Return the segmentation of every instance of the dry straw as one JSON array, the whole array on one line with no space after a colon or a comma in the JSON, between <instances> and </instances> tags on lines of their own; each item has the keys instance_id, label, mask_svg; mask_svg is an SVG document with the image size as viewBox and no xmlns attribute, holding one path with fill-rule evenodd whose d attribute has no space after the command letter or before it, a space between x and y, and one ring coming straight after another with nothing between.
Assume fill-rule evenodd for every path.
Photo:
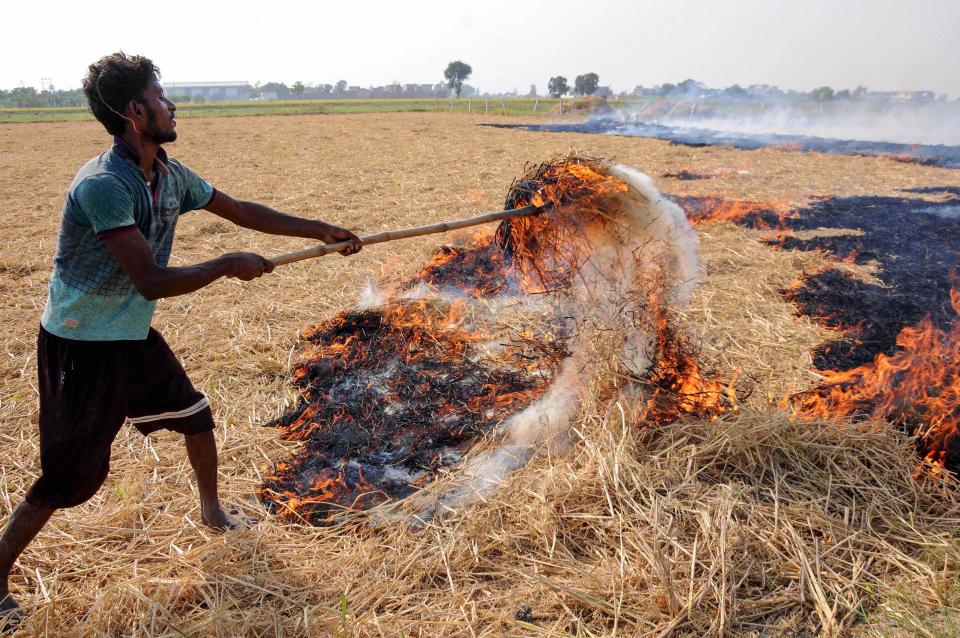
<instances>
[{"instance_id":1,"label":"dry straw","mask_svg":"<svg viewBox=\"0 0 960 638\"><path fill-rule=\"evenodd\" d=\"M739 370L754 391L741 410L713 422L684 421L658 430L637 427L624 403L585 403L567 455L538 457L490 498L416 529L395 524L372 529L359 520L328 529L277 523L268 517L255 529L218 535L199 526L196 494L180 440L167 434L145 440L126 430L114 446L110 480L90 504L59 514L18 562L12 588L31 614L23 635L92 636L504 636L945 636L957 634L960 505L953 481L916 481L912 445L880 424L851 427L793 421L768 403L816 381L809 371L809 349L826 335L794 314L778 293L818 257L770 251L743 229L715 225L700 232L708 273L681 323L721 377ZM523 164L564 152L572 145L641 168L674 193L798 201L817 194L888 194L899 188L957 183L953 172L878 159L686 148L650 140L524 133L477 127L478 118L428 114L190 120L171 151L229 193L369 232L492 211ZM156 322L216 407L225 501L255 513L260 508L252 496L266 467L289 452L273 430L259 427L293 401L286 376L299 329L354 303L364 282L420 263L436 242L428 238L304 264L250 284L222 281L201 293L163 302ZM102 149L107 137L91 123L0 126L0 197L4 218L0 271L3 376L0 380L0 511L5 517L37 473L34 342L64 189L79 165ZM174 258L181 264L244 248L271 254L306 247L301 242L246 234L202 213L183 219ZM685 165L719 177L690 183L658 178Z\"/></svg>"}]
</instances>

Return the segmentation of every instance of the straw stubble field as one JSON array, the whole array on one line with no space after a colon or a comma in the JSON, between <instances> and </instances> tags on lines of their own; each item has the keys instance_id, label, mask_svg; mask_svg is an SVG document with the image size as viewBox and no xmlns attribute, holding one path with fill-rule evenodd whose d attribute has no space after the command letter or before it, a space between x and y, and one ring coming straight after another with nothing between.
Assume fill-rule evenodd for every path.
<instances>
[{"instance_id":1,"label":"straw stubble field","mask_svg":"<svg viewBox=\"0 0 960 638\"><path fill-rule=\"evenodd\" d=\"M719 223L701 227L699 237L707 274L690 307L676 317L721 379L740 371L752 390L741 410L716 422L685 421L656 432L636 427L614 405L584 408L568 455L537 458L485 502L416 530L400 525L371 529L355 523L327 529L277 524L252 496L267 468L290 450L265 423L296 400L287 377L300 329L355 304L366 283L389 280L421 263L442 239L426 238L371 247L350 259L334 256L282 268L255 282L220 281L200 292L161 302L154 325L165 335L197 385L212 399L217 422L224 501L262 519L255 529L217 535L200 526L196 492L181 440L163 432L146 440L128 427L115 442L109 481L91 502L58 514L18 563L11 585L30 612L26 635L553 635L770 635L951 635L957 626L960 509L953 485L933 486L912 479L915 460L910 444L882 428L855 429L796 423L774 407L784 393L814 385L810 349L830 336L784 301L779 291L822 256L768 249L753 231ZM185 120L170 151L226 193L367 233L497 210L512 179L523 167L574 148L638 167L668 193L801 202L810 196L895 194L902 188L958 183L955 172L884 159L672 146L661 141L572 134L552 135L478 127L479 119L460 115L410 113ZM0 276L3 373L0 390L0 511L5 518L37 474L35 341L64 193L75 171L110 141L97 124L79 123L0 125ZM190 263L239 249L274 255L305 246L305 241L247 233L201 211L180 222L172 263ZM718 175L709 181L681 181L659 176L686 167Z\"/></svg>"}]
</instances>

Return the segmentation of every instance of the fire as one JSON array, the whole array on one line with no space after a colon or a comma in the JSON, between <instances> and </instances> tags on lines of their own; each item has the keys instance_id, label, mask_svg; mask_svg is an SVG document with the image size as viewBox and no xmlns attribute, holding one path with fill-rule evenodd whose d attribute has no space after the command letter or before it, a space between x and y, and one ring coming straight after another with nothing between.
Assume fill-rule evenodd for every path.
<instances>
[{"instance_id":1,"label":"fire","mask_svg":"<svg viewBox=\"0 0 960 638\"><path fill-rule=\"evenodd\" d=\"M960 426L960 290L954 288L951 292L951 306L958 315L947 331L937 328L928 316L917 325L903 329L897 339L898 352L892 355L879 354L871 363L846 371L826 371L826 382L811 390L795 395L792 399L795 409L802 415L830 418L843 417L869 417L888 420L916 436L918 449L925 460L931 464L955 470L960 469L960 438L957 431Z\"/></svg>"},{"instance_id":2,"label":"fire","mask_svg":"<svg viewBox=\"0 0 960 638\"><path fill-rule=\"evenodd\" d=\"M528 202L523 202L522 194L516 205L524 205L528 203L538 206L549 204L559 207L575 202L580 211L602 212L600 205L610 196L616 193L624 193L628 191L627 183L605 173L598 163L588 160L577 159L565 161L550 165L537 177L544 182L543 186L530 194Z\"/></svg>"},{"instance_id":3,"label":"fire","mask_svg":"<svg viewBox=\"0 0 960 638\"><path fill-rule=\"evenodd\" d=\"M509 222L505 240L522 272L536 274L535 280L547 289L558 284L569 285L569 276L576 272L593 250L589 247L598 234L629 232L619 228L619 198L631 188L626 182L610 174L602 163L590 158L576 158L567 161L545 165L531 170L513 185L504 207L551 204L561 209L567 206L575 206L577 214L572 216L528 218ZM652 321L646 321L648 330L656 336L654 364L643 380L649 395L640 419L648 423L664 424L689 415L716 417L736 408L738 400L734 388L735 378L726 385L710 378L701 370L694 353L671 328L660 288L654 288L647 305L653 315ZM557 276L557 271L566 275L567 279ZM550 227L547 233L544 227L548 222ZM782 206L784 216L788 209Z\"/></svg>"},{"instance_id":4,"label":"fire","mask_svg":"<svg viewBox=\"0 0 960 638\"><path fill-rule=\"evenodd\" d=\"M493 431L496 425L540 396L549 383L562 352L562 346L533 334L521 333L501 353L485 354L482 347L494 337L471 323L463 303L442 304L423 300L390 300L382 309L346 312L303 333L309 347L293 369L293 377L303 396L300 406L283 417L277 425L284 439L301 442L303 447L292 461L277 464L259 491L260 498L283 520L304 520L315 524L331 519L343 511L369 508L390 499L402 498L430 480L441 469L462 456L475 438Z\"/></svg>"},{"instance_id":5,"label":"fire","mask_svg":"<svg viewBox=\"0 0 960 638\"><path fill-rule=\"evenodd\" d=\"M341 513L404 499L465 459L479 441L494 447L505 441L530 448L537 440L531 437L546 415L532 413L519 440L506 425L546 401L556 412L555 396L570 397L581 377L559 377L577 369L571 349L580 347L577 323L568 321L574 305L590 313L598 303L618 327L623 309L620 299L603 300L613 290L607 286L585 295L571 292L600 271L629 290L634 277L648 277L651 265L633 262L650 258L629 234L625 197L652 212L645 225L658 220L662 211L596 159L573 157L532 167L510 187L504 208L550 204L545 214L506 221L495 232L484 231L451 246L442 246L416 274L389 293L380 308L348 311L303 332L305 347L291 374L302 400L275 423L283 438L301 444L293 459L275 464L257 494L280 519L320 524L336 520ZM656 287L644 308L651 309L641 334L653 334L652 368L645 367L635 380L645 387L647 423L666 423L688 414L716 416L736 406L733 388L707 378L691 353L669 329L662 288ZM629 342L642 328L635 326L621 337ZM669 204L684 223L683 212Z\"/></svg>"},{"instance_id":6,"label":"fire","mask_svg":"<svg viewBox=\"0 0 960 638\"><path fill-rule=\"evenodd\" d=\"M657 355L647 383L651 392L641 408L641 420L651 425L663 425L671 423L685 416L704 416L715 419L725 413L737 410L739 402L735 387L737 373L726 385L711 377L701 370L693 350L672 329L665 313L661 311L656 314Z\"/></svg>"},{"instance_id":7,"label":"fire","mask_svg":"<svg viewBox=\"0 0 960 638\"><path fill-rule=\"evenodd\" d=\"M794 207L786 202L774 200L757 201L745 200L731 200L715 197L678 197L678 203L687 211L692 224L704 224L725 222L749 225L758 230L782 230L786 225L787 220L798 217Z\"/></svg>"},{"instance_id":8,"label":"fire","mask_svg":"<svg viewBox=\"0 0 960 638\"><path fill-rule=\"evenodd\" d=\"M416 275L399 286L403 290L410 290L421 284L452 294L480 298L494 297L508 293L515 289L516 281L506 262L502 251L495 241L493 229L484 229L459 245L446 245L437 250L431 258L419 271Z\"/></svg>"},{"instance_id":9,"label":"fire","mask_svg":"<svg viewBox=\"0 0 960 638\"><path fill-rule=\"evenodd\" d=\"M552 206L551 212L540 216L519 218L503 223L498 230L499 241L511 257L513 266L527 293L569 289L572 278L592 252L596 236L610 233L618 218L618 198L629 190L627 183L611 174L600 161L592 158L573 157L530 168L523 177L512 184L505 202L505 209L522 207L527 205Z\"/></svg>"},{"instance_id":10,"label":"fire","mask_svg":"<svg viewBox=\"0 0 960 638\"><path fill-rule=\"evenodd\" d=\"M890 309L891 317L864 317L864 300L854 298L849 290L859 290L841 270L834 268L812 274L801 275L783 291L784 297L796 307L797 311L836 333L837 338L817 351L817 356L848 362L850 369L819 370L825 379L819 386L784 399L784 407L792 405L797 415L830 419L882 419L917 437L917 448L924 461L933 467L960 470L960 334L960 319L954 319L949 329L942 329L929 315L914 325L898 329L895 352L860 358L864 344L874 348L883 335L884 326L898 320L896 308ZM784 202L728 200L709 197L680 197L678 201L696 224L731 222L756 229L775 231L769 243L785 242L791 234L786 225L799 216L798 210ZM854 265L860 257L857 245L849 246L842 244L826 249L826 254L833 254L835 264ZM955 288L949 295L954 313L960 315L960 293ZM670 409L680 409L684 401L669 404ZM830 367L843 367L842 362Z\"/></svg>"}]
</instances>

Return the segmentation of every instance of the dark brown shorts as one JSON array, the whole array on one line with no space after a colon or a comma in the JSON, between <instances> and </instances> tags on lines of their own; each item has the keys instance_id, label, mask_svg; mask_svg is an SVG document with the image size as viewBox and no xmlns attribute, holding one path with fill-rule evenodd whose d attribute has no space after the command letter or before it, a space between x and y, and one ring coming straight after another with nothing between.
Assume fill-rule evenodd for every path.
<instances>
[{"instance_id":1,"label":"dark brown shorts","mask_svg":"<svg viewBox=\"0 0 960 638\"><path fill-rule=\"evenodd\" d=\"M80 341L61 338L41 328L38 338L38 373L40 404L39 418L41 475L25 496L35 506L51 508L71 507L86 501L95 494L107 477L112 443L126 419L145 435L163 428L185 434L196 434L212 430L214 425L208 401L203 394L195 390L181 365L160 334L151 328L144 341Z\"/></svg>"}]
</instances>

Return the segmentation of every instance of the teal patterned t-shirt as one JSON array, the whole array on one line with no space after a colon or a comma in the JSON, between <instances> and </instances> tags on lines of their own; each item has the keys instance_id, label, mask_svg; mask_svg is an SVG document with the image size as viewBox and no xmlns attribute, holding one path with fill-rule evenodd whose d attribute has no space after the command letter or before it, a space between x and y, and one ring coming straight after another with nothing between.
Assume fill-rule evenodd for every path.
<instances>
[{"instance_id":1,"label":"teal patterned t-shirt","mask_svg":"<svg viewBox=\"0 0 960 638\"><path fill-rule=\"evenodd\" d=\"M146 339L156 304L142 297L101 239L112 234L139 230L148 242L158 265L165 268L168 263L178 216L208 204L214 193L212 186L178 161L168 158L161 147L158 152L155 174L156 188L152 191L139 167L139 160L125 142L117 138L112 148L90 161L80 170L70 186L62 215L53 272L49 284L47 302L40 322L47 331L63 338L90 341L141 340Z\"/></svg>"}]
</instances>

